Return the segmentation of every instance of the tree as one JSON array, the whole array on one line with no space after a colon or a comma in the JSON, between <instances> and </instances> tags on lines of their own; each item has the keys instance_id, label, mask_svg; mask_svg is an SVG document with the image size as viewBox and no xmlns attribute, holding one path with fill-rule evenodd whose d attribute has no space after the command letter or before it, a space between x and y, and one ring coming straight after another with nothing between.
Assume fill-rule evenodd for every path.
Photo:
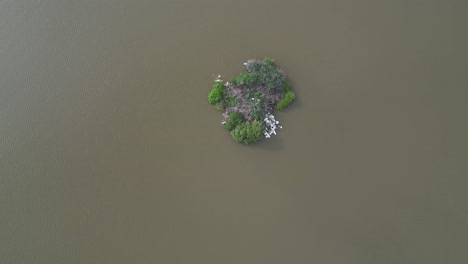
<instances>
[{"instance_id":1,"label":"tree","mask_svg":"<svg viewBox=\"0 0 468 264\"><path fill-rule=\"evenodd\" d=\"M246 144L249 144L254 143L262 139L263 135L264 127L263 123L255 120L256 121L250 122L246 122L242 123L237 126L231 131L231 135L234 141L238 142L238 143L242 142Z\"/></svg>"},{"instance_id":2,"label":"tree","mask_svg":"<svg viewBox=\"0 0 468 264\"><path fill-rule=\"evenodd\" d=\"M253 59L248 61L245 65L248 73L243 75L248 75L255 76L251 78L256 81L252 81L252 84L257 82L262 85L266 87L269 93L273 93L282 92L284 88L284 84L287 80L285 73L280 69L275 66L273 60L269 58L264 58L263 60ZM247 78L241 75L237 78Z\"/></svg>"},{"instance_id":3,"label":"tree","mask_svg":"<svg viewBox=\"0 0 468 264\"><path fill-rule=\"evenodd\" d=\"M263 122L261 122L256 120L251 123L248 123L248 125L246 125L246 138L244 139L244 143L247 144L254 143L262 139L263 135L264 127Z\"/></svg>"},{"instance_id":4,"label":"tree","mask_svg":"<svg viewBox=\"0 0 468 264\"><path fill-rule=\"evenodd\" d=\"M234 141L238 142L239 143L243 141L245 137L245 131L244 126L245 128L245 123L242 123L240 124L234 128L235 129L231 131L231 135Z\"/></svg>"},{"instance_id":5,"label":"tree","mask_svg":"<svg viewBox=\"0 0 468 264\"><path fill-rule=\"evenodd\" d=\"M208 96L208 99L209 103L215 105L221 102L224 98L225 91L224 90L224 86L222 82L216 82L213 86Z\"/></svg>"}]
</instances>

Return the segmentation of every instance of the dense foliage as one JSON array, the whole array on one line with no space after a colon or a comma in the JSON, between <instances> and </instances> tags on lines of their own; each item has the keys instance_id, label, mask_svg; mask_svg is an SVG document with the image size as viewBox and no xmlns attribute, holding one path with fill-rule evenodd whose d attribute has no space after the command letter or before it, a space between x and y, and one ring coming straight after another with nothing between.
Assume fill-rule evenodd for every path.
<instances>
[{"instance_id":1,"label":"dense foliage","mask_svg":"<svg viewBox=\"0 0 468 264\"><path fill-rule=\"evenodd\" d=\"M264 126L263 122L261 122L256 120L252 122L245 122L238 125L231 131L231 135L234 141L238 142L238 143L242 142L246 144L249 144L254 143L262 139L263 135Z\"/></svg>"},{"instance_id":2,"label":"dense foliage","mask_svg":"<svg viewBox=\"0 0 468 264\"><path fill-rule=\"evenodd\" d=\"M286 92L284 96L278 103L276 107L278 111L279 110L281 111L283 110L292 102L295 100L295 93L291 91L287 92Z\"/></svg>"},{"instance_id":3,"label":"dense foliage","mask_svg":"<svg viewBox=\"0 0 468 264\"><path fill-rule=\"evenodd\" d=\"M286 82L284 86L285 91L285 95L283 97L278 103L276 107L276 109L281 111L283 110L291 103L295 100L295 94L292 90L291 86L289 82Z\"/></svg>"},{"instance_id":4,"label":"dense foliage","mask_svg":"<svg viewBox=\"0 0 468 264\"><path fill-rule=\"evenodd\" d=\"M256 59L248 61L245 65L248 73L254 75L257 79L259 83L267 88L269 92L279 92L284 90L284 84L287 80L286 76L283 71L275 66L272 59L268 58L264 58L266 59L260 60Z\"/></svg>"},{"instance_id":5,"label":"dense foliage","mask_svg":"<svg viewBox=\"0 0 468 264\"><path fill-rule=\"evenodd\" d=\"M234 112L230 114L229 118L226 123L225 126L229 131L232 131L234 128L242 123L243 123L243 119L240 113L236 112Z\"/></svg>"},{"instance_id":6,"label":"dense foliage","mask_svg":"<svg viewBox=\"0 0 468 264\"><path fill-rule=\"evenodd\" d=\"M225 90L224 92L224 87L222 82L215 82L213 85L212 89L209 94L208 96L208 100L210 104L217 105L217 109L224 98Z\"/></svg>"}]
</instances>

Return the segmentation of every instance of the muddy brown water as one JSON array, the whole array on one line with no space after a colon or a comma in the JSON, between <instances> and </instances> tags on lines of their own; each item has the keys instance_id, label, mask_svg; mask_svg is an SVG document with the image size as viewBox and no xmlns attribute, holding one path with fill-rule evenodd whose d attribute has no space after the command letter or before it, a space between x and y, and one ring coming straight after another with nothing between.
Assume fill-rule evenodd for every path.
<instances>
[{"instance_id":1,"label":"muddy brown water","mask_svg":"<svg viewBox=\"0 0 468 264\"><path fill-rule=\"evenodd\" d=\"M411 1L278 0L222 1L204 0L112 1L0 0L0 263L317 263L468 263L468 133L467 1ZM298 99L286 112L277 115L284 128L272 139L249 148L233 142L220 124L221 116L205 99L216 73L228 79L239 73L248 58L274 57L293 83Z\"/></svg>"}]
</instances>

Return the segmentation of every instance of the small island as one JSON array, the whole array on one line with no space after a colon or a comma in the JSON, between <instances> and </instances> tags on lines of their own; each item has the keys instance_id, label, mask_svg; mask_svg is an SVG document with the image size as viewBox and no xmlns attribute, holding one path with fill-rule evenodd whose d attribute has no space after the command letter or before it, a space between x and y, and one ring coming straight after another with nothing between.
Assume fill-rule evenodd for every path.
<instances>
[{"instance_id":1,"label":"small island","mask_svg":"<svg viewBox=\"0 0 468 264\"><path fill-rule=\"evenodd\" d=\"M208 96L209 103L213 105L219 110L223 111L223 118L221 123L229 130L234 141L241 143L250 144L257 142L264 138L269 138L273 135L276 135L276 128L283 128L275 118L273 114L275 110L284 110L289 104L295 100L295 94L284 72L275 65L273 60L269 58L260 59L251 59L244 63L246 71L231 80L224 83L220 75L218 75Z\"/></svg>"}]
</instances>

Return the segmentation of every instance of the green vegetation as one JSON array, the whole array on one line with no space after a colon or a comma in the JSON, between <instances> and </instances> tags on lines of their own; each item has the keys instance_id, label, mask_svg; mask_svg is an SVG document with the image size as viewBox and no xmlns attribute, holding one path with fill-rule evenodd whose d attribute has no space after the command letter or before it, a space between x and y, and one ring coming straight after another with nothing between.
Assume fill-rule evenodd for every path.
<instances>
[{"instance_id":1,"label":"green vegetation","mask_svg":"<svg viewBox=\"0 0 468 264\"><path fill-rule=\"evenodd\" d=\"M232 131L236 126L240 125L244 121L240 113L236 112L234 112L230 114L229 118L226 123L225 126L229 131Z\"/></svg>"},{"instance_id":2,"label":"green vegetation","mask_svg":"<svg viewBox=\"0 0 468 264\"><path fill-rule=\"evenodd\" d=\"M256 142L262 139L263 135L264 125L262 122L256 120L252 122L246 122L242 123L235 127L235 128L231 133L233 140L239 143L242 142L246 144L251 144Z\"/></svg>"},{"instance_id":3,"label":"green vegetation","mask_svg":"<svg viewBox=\"0 0 468 264\"><path fill-rule=\"evenodd\" d=\"M285 92L285 94L278 103L276 107L276 109L281 111L283 110L291 103L295 100L295 94L292 90L291 86L289 82L286 82L284 86Z\"/></svg>"},{"instance_id":4,"label":"green vegetation","mask_svg":"<svg viewBox=\"0 0 468 264\"><path fill-rule=\"evenodd\" d=\"M208 99L209 103L217 106L217 108L219 107L221 102L223 101L225 93L224 86L222 82L215 82L215 85L214 83L212 89L210 92L208 96Z\"/></svg>"},{"instance_id":5,"label":"green vegetation","mask_svg":"<svg viewBox=\"0 0 468 264\"><path fill-rule=\"evenodd\" d=\"M208 100L210 104L215 105L216 109L224 111L222 124L231 132L233 140L247 144L251 144L262 139L264 135L268 138L275 133L276 126L281 127L271 114L276 110L282 110L295 100L295 95L288 81L284 72L275 65L272 59L266 58L261 60L252 59L244 63L246 71L224 84L219 74L208 96Z\"/></svg>"},{"instance_id":6,"label":"green vegetation","mask_svg":"<svg viewBox=\"0 0 468 264\"><path fill-rule=\"evenodd\" d=\"M263 93L257 92L249 92L248 97L249 98L248 103L250 107L249 115L251 116L253 120L261 121L263 119L264 115L263 110L265 107L265 99L262 94Z\"/></svg>"},{"instance_id":7,"label":"green vegetation","mask_svg":"<svg viewBox=\"0 0 468 264\"><path fill-rule=\"evenodd\" d=\"M238 102L238 98L236 96L230 95L231 96L227 96L225 100L226 100L227 107L228 106L236 106Z\"/></svg>"},{"instance_id":8,"label":"green vegetation","mask_svg":"<svg viewBox=\"0 0 468 264\"><path fill-rule=\"evenodd\" d=\"M285 109L289 104L295 100L295 93L291 91L287 91L284 96L278 103L276 107L276 109L281 111Z\"/></svg>"},{"instance_id":9,"label":"green vegetation","mask_svg":"<svg viewBox=\"0 0 468 264\"><path fill-rule=\"evenodd\" d=\"M258 82L262 85L266 87L268 92L270 93L279 92L283 92L284 84L287 80L286 76L283 71L275 66L273 60L269 58L265 58L262 60L250 60L246 65L247 72L256 76L257 76Z\"/></svg>"},{"instance_id":10,"label":"green vegetation","mask_svg":"<svg viewBox=\"0 0 468 264\"><path fill-rule=\"evenodd\" d=\"M242 73L230 81L234 84L247 85L254 85L259 79L259 74L257 73Z\"/></svg>"}]
</instances>

